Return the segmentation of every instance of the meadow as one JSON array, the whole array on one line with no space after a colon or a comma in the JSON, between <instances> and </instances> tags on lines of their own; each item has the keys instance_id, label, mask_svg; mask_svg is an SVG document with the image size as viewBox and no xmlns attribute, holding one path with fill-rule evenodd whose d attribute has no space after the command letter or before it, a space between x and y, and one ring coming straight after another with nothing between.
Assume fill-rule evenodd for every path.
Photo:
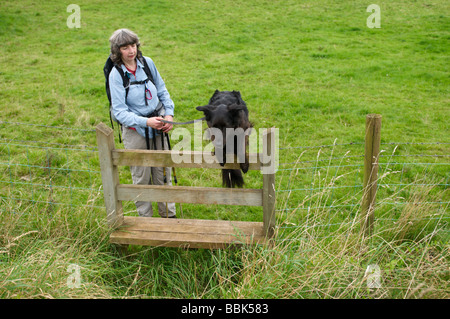
<instances>
[{"instance_id":1,"label":"meadow","mask_svg":"<svg viewBox=\"0 0 450 319\"><path fill-rule=\"evenodd\" d=\"M0 5L0 38L2 45L0 64L0 298L426 298L449 299L449 150L448 117L450 10L447 1L380 1L381 28L367 27L369 1L157 1L137 2L77 1L80 11L80 28L69 28L66 1L2 1ZM94 130L98 122L110 123L102 69L109 52L109 38L115 29L126 27L139 34L143 54L153 58L175 103L176 120L185 121L204 116L194 108L207 103L214 90L239 90L246 102L255 128L279 127L280 166L277 175L277 235L272 245L210 251L132 246L125 257L109 244ZM381 153L374 234L362 241L359 232L359 211L361 198L365 116L370 113L382 114ZM259 221L263 218L259 208L183 205L183 217ZM192 169L177 171L179 186L220 186L220 172ZM378 266L381 282L377 289L368 285L368 266ZM258 172L250 172L245 176L247 188L260 188L262 179ZM79 268L82 283L76 288L69 284L71 264ZM121 181L130 182L129 170L120 171ZM126 214L136 214L133 203L125 204Z\"/></svg>"}]
</instances>

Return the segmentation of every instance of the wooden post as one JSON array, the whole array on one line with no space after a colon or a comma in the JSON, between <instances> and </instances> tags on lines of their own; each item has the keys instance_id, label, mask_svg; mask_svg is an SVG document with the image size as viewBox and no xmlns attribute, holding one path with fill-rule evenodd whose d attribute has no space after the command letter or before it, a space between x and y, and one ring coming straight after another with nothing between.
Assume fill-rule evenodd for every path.
<instances>
[{"instance_id":1,"label":"wooden post","mask_svg":"<svg viewBox=\"0 0 450 319\"><path fill-rule=\"evenodd\" d=\"M276 147L275 142L275 128L270 128L272 129L265 130L263 134L263 156L266 157L262 162L263 186L263 224L264 234L268 237L272 237L274 234L274 230L276 222L275 209L275 170L274 172Z\"/></svg>"},{"instance_id":2,"label":"wooden post","mask_svg":"<svg viewBox=\"0 0 450 319\"><path fill-rule=\"evenodd\" d=\"M114 131L101 122L96 129L98 149L101 172L105 204L106 208L108 225L113 228L120 226L123 222L123 213L122 202L117 199L117 185L119 185L119 175L117 166L113 165L112 154L111 154L115 147L114 142Z\"/></svg>"},{"instance_id":3,"label":"wooden post","mask_svg":"<svg viewBox=\"0 0 450 319\"><path fill-rule=\"evenodd\" d=\"M381 120L382 116L378 114L368 114L366 117L365 144L364 174L363 189L363 195L361 207L361 229L362 233L365 237L369 237L373 233L374 213L377 188L378 168L378 164L380 151L381 129Z\"/></svg>"}]
</instances>

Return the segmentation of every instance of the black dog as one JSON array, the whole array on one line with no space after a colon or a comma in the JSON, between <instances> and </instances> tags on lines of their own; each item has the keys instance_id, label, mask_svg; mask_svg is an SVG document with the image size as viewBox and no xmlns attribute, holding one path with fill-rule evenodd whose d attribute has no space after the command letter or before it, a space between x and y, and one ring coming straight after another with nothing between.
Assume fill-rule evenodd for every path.
<instances>
[{"instance_id":1,"label":"black dog","mask_svg":"<svg viewBox=\"0 0 450 319\"><path fill-rule=\"evenodd\" d=\"M195 109L199 111L203 111L209 128L216 128L215 132L222 132L221 139L212 134L211 139L216 149L215 154L221 165L224 166L226 159L226 150L227 138L230 143L230 131L233 133L233 131L226 128L234 129L234 132L239 132L235 129L241 128L240 135L235 133L232 135L234 146L233 153L238 156L241 170L246 173L249 167L248 150L248 135L250 130L246 131L253 126L249 121L248 116L248 110L246 104L242 99L239 91L220 91L216 90L206 106L199 106ZM241 171L236 169L222 169L222 176L223 185L229 187L242 187L244 182ZM242 135L243 131L247 134ZM245 159L241 158L245 155ZM245 139L245 144L242 143Z\"/></svg>"}]
</instances>

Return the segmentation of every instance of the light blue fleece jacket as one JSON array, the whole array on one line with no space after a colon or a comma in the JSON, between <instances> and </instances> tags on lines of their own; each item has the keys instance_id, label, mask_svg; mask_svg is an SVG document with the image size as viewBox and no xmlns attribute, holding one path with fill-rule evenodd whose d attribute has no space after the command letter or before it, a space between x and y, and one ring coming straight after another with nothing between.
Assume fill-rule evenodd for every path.
<instances>
[{"instance_id":1,"label":"light blue fleece jacket","mask_svg":"<svg viewBox=\"0 0 450 319\"><path fill-rule=\"evenodd\" d=\"M125 126L135 128L140 135L145 137L145 129L147 121L147 116L155 110L160 100L165 110L165 115L174 115L174 104L170 97L170 95L166 88L165 84L158 71L153 61L149 57L144 57L146 60L154 79L155 86L150 80L145 84L130 85L126 101L125 98L126 93L121 75L114 67L109 74L109 82L111 95L112 111L116 119ZM130 78L130 82L135 81L143 81L148 78L144 70L144 66L137 58L137 63L136 76L129 72L123 64L121 66L124 74ZM151 127L149 130L150 138L154 137L153 136ZM146 86L150 91L151 95L145 91ZM146 96L148 105L144 105Z\"/></svg>"}]
</instances>

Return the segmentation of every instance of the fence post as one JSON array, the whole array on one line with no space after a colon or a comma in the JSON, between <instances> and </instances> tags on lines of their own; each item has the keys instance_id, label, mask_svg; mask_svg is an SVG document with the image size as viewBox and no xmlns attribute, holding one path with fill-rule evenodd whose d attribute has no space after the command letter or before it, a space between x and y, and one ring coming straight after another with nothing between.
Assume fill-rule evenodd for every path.
<instances>
[{"instance_id":1,"label":"fence post","mask_svg":"<svg viewBox=\"0 0 450 319\"><path fill-rule=\"evenodd\" d=\"M97 139L99 158L104 196L105 205L107 214L107 222L110 227L114 228L120 226L123 222L123 211L122 202L117 199L116 189L119 182L118 166L113 165L112 158L112 154L111 154L115 147L114 140L114 131L103 123L100 123L96 128Z\"/></svg>"},{"instance_id":2,"label":"fence post","mask_svg":"<svg viewBox=\"0 0 450 319\"><path fill-rule=\"evenodd\" d=\"M364 176L363 185L363 195L361 207L361 229L363 236L368 237L373 233L374 213L377 188L378 164L380 151L381 131L381 122L382 116L378 114L368 114L366 117L365 140Z\"/></svg>"},{"instance_id":3,"label":"fence post","mask_svg":"<svg viewBox=\"0 0 450 319\"><path fill-rule=\"evenodd\" d=\"M263 176L263 226L265 235L269 238L273 236L276 222L275 209L275 173L274 169L275 165L275 152L277 151L275 148L275 128L264 130L263 137L263 152L264 156L268 156L263 161L263 166L262 170Z\"/></svg>"}]
</instances>

